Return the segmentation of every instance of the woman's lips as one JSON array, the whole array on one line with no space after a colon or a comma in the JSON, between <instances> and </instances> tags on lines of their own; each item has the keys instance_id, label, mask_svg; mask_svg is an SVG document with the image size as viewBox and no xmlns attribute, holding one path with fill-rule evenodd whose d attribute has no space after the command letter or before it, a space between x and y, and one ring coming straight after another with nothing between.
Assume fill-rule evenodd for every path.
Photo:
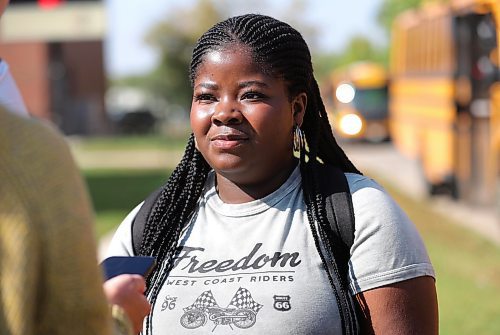
<instances>
[{"instance_id":1,"label":"woman's lips","mask_svg":"<svg viewBox=\"0 0 500 335\"><path fill-rule=\"evenodd\" d=\"M235 147L248 140L248 136L247 136L243 134L219 134L212 137L211 140L212 145L218 148L223 149L230 149Z\"/></svg>"}]
</instances>

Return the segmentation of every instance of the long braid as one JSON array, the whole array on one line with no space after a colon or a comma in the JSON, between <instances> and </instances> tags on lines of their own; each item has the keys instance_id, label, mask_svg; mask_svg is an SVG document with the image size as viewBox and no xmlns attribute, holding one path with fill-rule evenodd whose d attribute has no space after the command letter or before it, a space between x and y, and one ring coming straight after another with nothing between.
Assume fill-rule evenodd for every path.
<instances>
[{"instance_id":1,"label":"long braid","mask_svg":"<svg viewBox=\"0 0 500 335\"><path fill-rule=\"evenodd\" d=\"M319 161L339 167L344 172L360 173L337 143L333 135L313 72L310 52L300 33L286 23L264 15L250 14L230 18L215 25L200 37L193 51L189 76L192 87L206 54L233 44L246 45L252 52L253 60L261 65L262 71L285 81L290 99L303 91L307 94L308 102L301 129L307 144L302 145L300 157L304 197L307 209L307 215L319 254L326 268L326 260L320 251L321 240L328 248L338 242L331 234L325 234L325 228L328 223L324 206L324 200L319 187L321 180L318 170ZM172 268L177 246L182 230L191 218L203 189L210 167L195 147L193 135L191 136L182 159L168 180L145 226L144 236L140 249L140 254L156 256L160 265L148 280L148 295L153 306L160 290ZM334 295L339 307L343 306L341 294L335 287L329 274L329 280L334 290ZM146 334L152 331L152 314L146 319ZM341 320L343 329L346 329L345 320Z\"/></svg>"},{"instance_id":2,"label":"long braid","mask_svg":"<svg viewBox=\"0 0 500 335\"><path fill-rule=\"evenodd\" d=\"M151 215L145 225L142 242L139 251L139 255L153 255L157 257L158 268L149 276L147 283L147 289L146 293L152 305L156 302L159 292L165 281L172 266L181 232L195 208L202 191L209 170L209 166L195 147L193 134L189 139L182 159L168 180L152 210ZM146 333L152 333L151 321L153 316L153 310L146 320Z\"/></svg>"}]
</instances>

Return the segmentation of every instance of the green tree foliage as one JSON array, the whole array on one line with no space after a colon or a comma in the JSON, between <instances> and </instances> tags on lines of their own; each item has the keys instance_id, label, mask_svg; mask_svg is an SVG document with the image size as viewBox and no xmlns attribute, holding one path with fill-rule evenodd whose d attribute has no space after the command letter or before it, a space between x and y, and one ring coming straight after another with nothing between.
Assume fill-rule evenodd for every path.
<instances>
[{"instance_id":1,"label":"green tree foliage","mask_svg":"<svg viewBox=\"0 0 500 335\"><path fill-rule=\"evenodd\" d=\"M379 48L375 47L369 39L364 36L359 35L352 38L344 52L339 58L338 62L340 66L357 61L370 60L378 62L385 63L386 61L386 48Z\"/></svg>"},{"instance_id":2,"label":"green tree foliage","mask_svg":"<svg viewBox=\"0 0 500 335\"><path fill-rule=\"evenodd\" d=\"M339 53L327 53L319 54L314 57L315 76L320 83L329 80L329 74L334 70L354 62L361 61L372 61L380 63L386 66L388 61L388 54L387 47L376 47L366 36L358 35L353 37L343 51Z\"/></svg>"}]
</instances>

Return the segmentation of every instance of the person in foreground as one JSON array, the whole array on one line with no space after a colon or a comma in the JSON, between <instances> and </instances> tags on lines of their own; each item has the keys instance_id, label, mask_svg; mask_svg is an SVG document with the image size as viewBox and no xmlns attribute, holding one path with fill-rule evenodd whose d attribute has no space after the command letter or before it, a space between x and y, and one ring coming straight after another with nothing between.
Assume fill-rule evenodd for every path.
<instances>
[{"instance_id":1,"label":"person in foreground","mask_svg":"<svg viewBox=\"0 0 500 335\"><path fill-rule=\"evenodd\" d=\"M415 227L389 195L374 181L363 176L348 158L334 139L313 73L310 52L300 33L286 23L264 15L249 14L230 18L215 25L200 37L193 52L190 69L193 97L190 116L192 131L183 158L163 187L146 221L139 247L134 248L132 226L141 205L132 210L116 231L107 255L155 255L159 264L147 281L147 295L153 307L142 328L145 334L228 334L237 333L260 334L435 334L439 331L434 272L423 243ZM325 249L335 249L337 241L328 230L324 198L320 191L325 164L343 170L350 189L355 217L354 243L349 251L348 285L358 310L358 319L347 320L342 317L347 300L333 284L335 278L327 270L332 259L325 257Z\"/></svg>"},{"instance_id":2,"label":"person in foreground","mask_svg":"<svg viewBox=\"0 0 500 335\"><path fill-rule=\"evenodd\" d=\"M83 182L63 137L47 124L17 115L0 108L0 334L5 335L86 335L137 334L142 326L142 321L149 311L150 306L144 295L145 279L137 275L122 275L112 279L103 284L103 276L97 264L96 248L92 227L93 220L92 211Z\"/></svg>"}]
</instances>

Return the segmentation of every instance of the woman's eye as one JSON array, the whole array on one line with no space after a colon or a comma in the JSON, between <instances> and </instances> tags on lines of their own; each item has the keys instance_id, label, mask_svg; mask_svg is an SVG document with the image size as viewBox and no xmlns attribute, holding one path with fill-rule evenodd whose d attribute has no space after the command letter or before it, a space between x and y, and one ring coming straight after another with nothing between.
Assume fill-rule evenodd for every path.
<instances>
[{"instance_id":1,"label":"woman's eye","mask_svg":"<svg viewBox=\"0 0 500 335\"><path fill-rule=\"evenodd\" d=\"M209 94L199 94L194 96L194 100L200 102L211 102L216 101L215 97L213 95Z\"/></svg>"},{"instance_id":2,"label":"woman's eye","mask_svg":"<svg viewBox=\"0 0 500 335\"><path fill-rule=\"evenodd\" d=\"M262 100L266 98L267 97L263 94L258 92L247 92L243 94L242 99L257 100Z\"/></svg>"}]
</instances>

